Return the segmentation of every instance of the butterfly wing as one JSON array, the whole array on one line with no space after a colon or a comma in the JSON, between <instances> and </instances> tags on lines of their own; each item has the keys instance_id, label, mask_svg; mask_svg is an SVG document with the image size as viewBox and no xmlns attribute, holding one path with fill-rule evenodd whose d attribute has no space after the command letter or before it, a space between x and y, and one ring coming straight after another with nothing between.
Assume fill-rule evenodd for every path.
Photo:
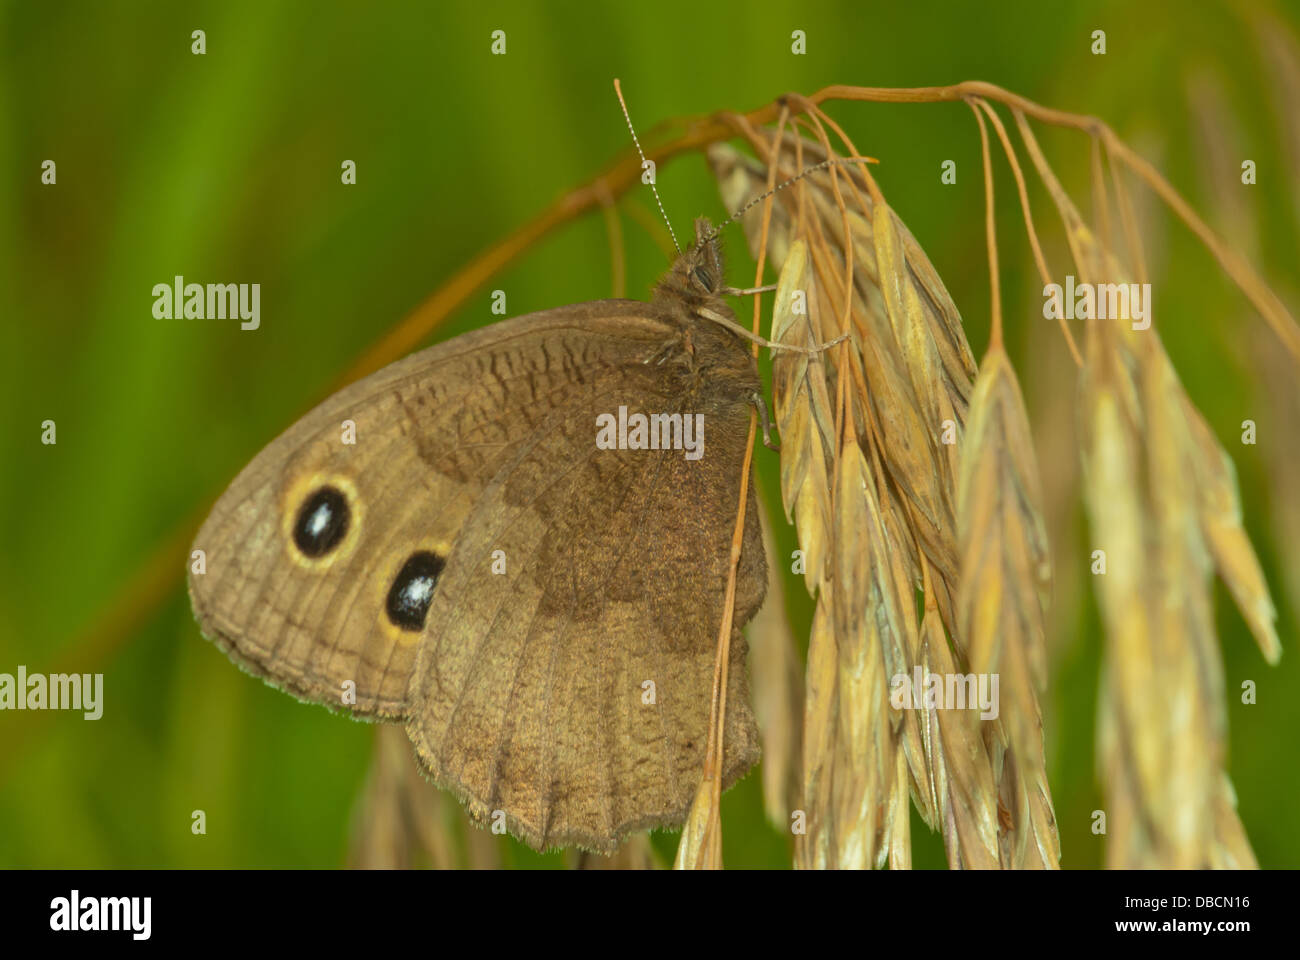
<instances>
[{"instance_id":1,"label":"butterfly wing","mask_svg":"<svg viewBox=\"0 0 1300 960\"><path fill-rule=\"evenodd\" d=\"M203 631L243 667L298 697L367 716L406 720L426 767L483 818L502 808L512 829L538 846L569 841L607 850L619 835L639 825L680 820L702 762L712 668L748 413L742 400L701 397L708 433L705 457L689 463L680 451L597 451L595 415L625 406L681 410L682 375L678 365L649 362L678 331L671 319L636 301L603 301L516 318L419 352L335 394L261 451L218 501L194 543L207 554L206 573L189 575L192 601ZM736 640L728 712L728 774L735 777L756 759L756 738L745 692L744 642ZM762 601L762 559L751 501L735 621L743 625ZM492 573L493 550L501 550L505 573Z\"/></svg>"},{"instance_id":2,"label":"butterfly wing","mask_svg":"<svg viewBox=\"0 0 1300 960\"><path fill-rule=\"evenodd\" d=\"M461 795L472 818L489 822L499 815L508 829L537 849L572 844L609 853L633 829L682 823L703 769L713 673L749 418L745 400L701 397L687 408L704 414L706 441L702 458L688 461L681 450L603 450L594 445L596 417L624 405L634 413L677 409L682 397L672 378L645 366L568 408L517 450L472 508L436 592L414 674L408 731L433 779ZM737 626L731 645L724 785L743 773L758 758L757 733L749 707L745 646ZM744 624L761 604L765 573L756 507L750 497L736 604L736 624Z\"/></svg>"},{"instance_id":3,"label":"butterfly wing","mask_svg":"<svg viewBox=\"0 0 1300 960\"><path fill-rule=\"evenodd\" d=\"M418 352L338 392L301 419L254 457L215 504L193 545L206 553L206 573L189 575L190 598L203 631L243 667L300 698L365 715L392 718L405 716L407 691L420 633L396 627L386 613L387 598L407 558L422 549L444 559L469 509L517 444L528 439L541 419L591 389L593 381L656 349L671 332L665 322L647 316L645 303L608 301L536 314L500 323ZM339 492L331 518L344 526L335 543L327 536L303 550L295 540L295 526L312 497L329 488Z\"/></svg>"}]
</instances>

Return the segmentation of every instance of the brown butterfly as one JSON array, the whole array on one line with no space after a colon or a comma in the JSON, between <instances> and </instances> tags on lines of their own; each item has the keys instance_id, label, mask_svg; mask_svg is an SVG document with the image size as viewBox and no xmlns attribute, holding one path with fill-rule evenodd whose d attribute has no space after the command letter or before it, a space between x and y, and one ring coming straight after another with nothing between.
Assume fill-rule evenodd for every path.
<instances>
[{"instance_id":1,"label":"brown butterfly","mask_svg":"<svg viewBox=\"0 0 1300 960\"><path fill-rule=\"evenodd\" d=\"M605 299L517 317L418 352L338 392L291 427L254 458L217 502L194 543L207 554L207 573L189 575L190 597L203 632L241 666L295 696L364 717L404 722L422 766L481 823L503 817L506 828L537 849L568 844L610 853L630 831L682 823L703 770L716 640L720 629L750 412L760 387L755 362L724 298L722 256L708 221L700 219L694 245L679 255L649 302ZM724 788L748 770L759 754L740 629L762 604L767 574L751 487L738 574L725 731ZM623 408L632 413L703 415L703 456L690 460L681 449L604 449L596 443L598 418ZM355 443L343 443L345 420L355 423Z\"/></svg>"}]
</instances>

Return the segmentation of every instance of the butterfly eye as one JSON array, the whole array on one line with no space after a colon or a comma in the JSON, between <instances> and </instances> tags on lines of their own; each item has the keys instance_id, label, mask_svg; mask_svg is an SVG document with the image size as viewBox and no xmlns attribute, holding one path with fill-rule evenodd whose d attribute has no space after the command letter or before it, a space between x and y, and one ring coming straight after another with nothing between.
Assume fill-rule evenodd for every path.
<instances>
[{"instance_id":1,"label":"butterfly eye","mask_svg":"<svg viewBox=\"0 0 1300 960\"><path fill-rule=\"evenodd\" d=\"M423 629L438 578L445 564L443 559L428 551L419 551L409 557L394 580L387 597L386 612L391 622L399 628L417 632Z\"/></svg>"},{"instance_id":2,"label":"butterfly eye","mask_svg":"<svg viewBox=\"0 0 1300 960\"><path fill-rule=\"evenodd\" d=\"M695 267L692 272L693 277L698 284L705 290L712 293L714 289L714 281L711 274L704 267Z\"/></svg>"},{"instance_id":3,"label":"butterfly eye","mask_svg":"<svg viewBox=\"0 0 1300 960\"><path fill-rule=\"evenodd\" d=\"M293 539L298 548L305 556L313 558L320 557L330 552L341 542L348 530L350 519L350 512L346 497L334 486L325 486L317 489L305 500L298 513L293 529Z\"/></svg>"}]
</instances>

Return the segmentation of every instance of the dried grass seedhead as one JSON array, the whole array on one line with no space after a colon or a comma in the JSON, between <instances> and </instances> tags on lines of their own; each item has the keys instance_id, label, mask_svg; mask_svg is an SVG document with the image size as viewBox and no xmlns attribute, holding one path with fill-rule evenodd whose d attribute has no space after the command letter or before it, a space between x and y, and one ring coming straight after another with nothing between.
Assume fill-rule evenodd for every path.
<instances>
[{"instance_id":1,"label":"dried grass seedhead","mask_svg":"<svg viewBox=\"0 0 1300 960\"><path fill-rule=\"evenodd\" d=\"M939 610L943 607L951 624L957 582L956 475L975 369L956 309L925 255L867 174L835 165L803 177L767 214L768 249L782 268L773 312L772 341L806 346L847 331L851 339L819 359L778 352L773 361L774 403L782 438L782 493L806 556L806 585L819 602L810 643L804 738L804 800L810 827L798 861L806 866L909 865L908 795L928 824L949 834L952 865L998 865L997 796L989 734L973 711L901 710L889 704L895 679L938 663L956 666ZM727 204L738 208L762 192L764 184L832 158L829 142L782 134L769 143L749 133L766 166L720 145L709 153ZM943 639L943 650L926 651L918 602L929 596L928 640ZM745 220L746 233L757 252L763 221L757 208Z\"/></svg>"},{"instance_id":2,"label":"dried grass seedhead","mask_svg":"<svg viewBox=\"0 0 1300 960\"><path fill-rule=\"evenodd\" d=\"M809 829L795 856L802 866L908 866L907 793L929 826L943 831L951 866L1057 867L1061 858L1047 775L1041 702L1048 683L1046 612L1052 580L1039 479L1023 397L1003 343L993 192L992 129L1014 177L1034 258L1045 284L1054 280L1038 239L1019 153L987 96L1011 106L1026 152L1055 202L1081 283L1145 282L1145 258L1126 174L1138 175L1194 229L1298 358L1300 336L1284 307L1241 259L1223 245L1160 176L1098 121L1052 112L986 84L908 92L839 88L821 93L853 99L967 99L977 119L984 157L993 336L981 371L974 364L957 312L932 267L865 167L839 164L829 129L853 158L859 151L811 99L786 97L776 129L759 128L747 117L723 116L750 144L757 161L724 144L708 150L726 204L739 209L778 182L815 169L744 216L750 247L781 270L770 339L805 348L846 333L848 340L820 356L778 353L773 360L773 399L782 438L781 494L806 556L805 585L817 601L806 672L803 747L803 798ZM1107 634L1100 750L1114 826L1109 859L1118 866L1253 864L1223 768L1224 709L1209 590L1209 571L1222 575L1266 657L1276 660L1275 614L1258 561L1245 536L1232 464L1183 389L1155 330L1120 321L1088 324L1083 352L1070 325L1061 323L1064 342L1079 368L1087 497L1096 535L1110 553L1109 570L1098 582ZM887 695L893 679L912 670L998 675L1003 709L995 721L950 709L898 710ZM1025 113L1091 133L1094 227L1087 224L1056 179L1030 131ZM1133 271L1120 267L1120 235Z\"/></svg>"},{"instance_id":3,"label":"dried grass seedhead","mask_svg":"<svg viewBox=\"0 0 1300 960\"><path fill-rule=\"evenodd\" d=\"M1226 720L1223 677L1212 608L1211 573L1218 569L1268 660L1275 661L1280 650L1273 624L1276 616L1258 563L1243 530L1232 463L1183 388L1158 334L1158 318L1145 330L1123 318L1089 321L1080 388L1085 493L1096 547L1105 552L1105 574L1096 580L1107 636L1101 704L1099 766L1107 788L1111 833L1107 863L1119 867L1204 867L1254 861L1236 815L1226 774ZM1094 285L1129 283L1136 275L1083 219L1055 177L1023 117L1017 117L1025 145L1058 207L1080 280ZM1127 205L1123 180L1115 178L1121 212ZM1141 250L1140 240L1129 232L1129 253Z\"/></svg>"}]
</instances>

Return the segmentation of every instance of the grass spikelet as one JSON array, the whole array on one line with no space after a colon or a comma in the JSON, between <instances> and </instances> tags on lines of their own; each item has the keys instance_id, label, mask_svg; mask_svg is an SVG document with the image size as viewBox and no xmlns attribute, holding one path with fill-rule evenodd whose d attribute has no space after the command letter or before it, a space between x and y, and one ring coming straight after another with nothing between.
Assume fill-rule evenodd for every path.
<instances>
[{"instance_id":1,"label":"grass spikelet","mask_svg":"<svg viewBox=\"0 0 1300 960\"><path fill-rule=\"evenodd\" d=\"M834 415L826 363L798 353L782 353L773 359L773 390L775 418L782 445L781 470L782 497L787 518L794 520L799 543L805 554L805 582L810 594L815 595L829 551L831 510L829 464L833 447ZM771 338L776 343L813 347L818 341L815 324L820 305L815 279L809 272L805 245L797 240L790 248L782 269L775 300ZM804 312L795 313L796 290L803 294Z\"/></svg>"},{"instance_id":2,"label":"grass spikelet","mask_svg":"<svg viewBox=\"0 0 1300 960\"><path fill-rule=\"evenodd\" d=\"M1189 427L1190 465L1195 473L1198 513L1202 529L1217 571L1229 589L1240 611L1268 662L1275 665L1281 656L1281 646L1275 628L1276 612L1258 559L1242 525L1242 514L1234 465L1202 416L1180 390L1178 398Z\"/></svg>"},{"instance_id":3,"label":"grass spikelet","mask_svg":"<svg viewBox=\"0 0 1300 960\"><path fill-rule=\"evenodd\" d=\"M1300 598L1300 500L1295 495L1295 478L1300 475L1300 443L1273 443L1262 448L1268 479L1268 505L1272 523L1271 538L1275 554L1280 556L1284 580L1282 596ZM1267 331L1256 330L1251 339L1251 356L1261 375L1253 398L1260 411L1258 427L1261 432L1278 437L1300 436L1300 392L1295 389L1294 366L1286 355L1277 351Z\"/></svg>"},{"instance_id":4,"label":"grass spikelet","mask_svg":"<svg viewBox=\"0 0 1300 960\"><path fill-rule=\"evenodd\" d=\"M773 361L774 409L782 444L781 487L787 518L793 518L805 562L805 584L817 603L810 637L805 682L802 757L802 803L806 819L805 832L797 844L795 865L810 869L840 866L840 823L836 811L835 763L840 736L839 646L832 612L834 593L830 584L832 556L831 535L833 520L831 469L834 415L826 359L791 353L778 355ZM771 334L773 342L804 346L815 345L819 302L804 243L796 241L787 248L776 293Z\"/></svg>"},{"instance_id":5,"label":"grass spikelet","mask_svg":"<svg viewBox=\"0 0 1300 960\"><path fill-rule=\"evenodd\" d=\"M1215 839L1210 854L1209 866L1213 869L1258 869L1258 865L1237 813L1237 799L1228 776L1222 775L1215 799Z\"/></svg>"},{"instance_id":6,"label":"grass spikelet","mask_svg":"<svg viewBox=\"0 0 1300 960\"><path fill-rule=\"evenodd\" d=\"M721 836L720 822L716 814L713 780L707 776L701 780L684 824L675 855L674 866L675 870L698 869L722 869Z\"/></svg>"},{"instance_id":7,"label":"grass spikelet","mask_svg":"<svg viewBox=\"0 0 1300 960\"><path fill-rule=\"evenodd\" d=\"M997 791L989 749L983 737L983 727L976 710L926 710L925 715L927 752L950 868L996 869L999 865ZM944 675L958 672L956 661L949 647L938 607L932 595L928 595L921 627L922 647L920 662L925 672Z\"/></svg>"},{"instance_id":8,"label":"grass spikelet","mask_svg":"<svg viewBox=\"0 0 1300 960\"><path fill-rule=\"evenodd\" d=\"M1095 544L1105 552L1105 574L1096 580L1107 635L1099 732L1099 762L1110 812L1109 865L1117 867L1207 867L1219 848L1236 850L1235 862L1243 860L1236 812L1220 797L1225 751L1223 682L1210 596L1211 537L1220 538L1214 559L1257 636L1267 657L1271 648L1271 607L1257 567L1234 510L1235 482L1216 442L1180 385L1154 325L1139 331L1125 318L1090 321L1081 384L1085 491ZM1047 164L1023 117L1017 117L1026 146L1059 210L1081 281L1095 284L1127 282L1129 273L1084 223Z\"/></svg>"},{"instance_id":9,"label":"grass spikelet","mask_svg":"<svg viewBox=\"0 0 1300 960\"><path fill-rule=\"evenodd\" d=\"M887 648L897 647L896 614L892 607L887 569L878 562L886 538L874 489L874 480L860 449L849 439L840 449L834 492L836 537L833 549L834 602L832 612L838 651L838 736L835 753L834 801L837 866L861 868L881 864L888 850L876 835L891 792L895 764L894 721L888 702ZM875 538L876 549L862 550L863 540Z\"/></svg>"},{"instance_id":10,"label":"grass spikelet","mask_svg":"<svg viewBox=\"0 0 1300 960\"><path fill-rule=\"evenodd\" d=\"M1041 511L1041 491L1022 396L1011 365L999 344L985 354L972 400L957 496L962 572L957 602L958 623L973 673L1000 676L1000 725L1007 731L1016 781L1010 807L1016 828L1010 866L1059 867L1059 848L1047 779L1039 699L1046 686L1045 614L1051 578L1049 553Z\"/></svg>"},{"instance_id":11,"label":"grass spikelet","mask_svg":"<svg viewBox=\"0 0 1300 960\"><path fill-rule=\"evenodd\" d=\"M1112 324L1105 342L1117 352L1118 389L1122 392L1133 416L1141 423L1135 372L1153 366L1161 367L1161 376L1172 377L1170 402L1187 425L1180 456L1198 479L1199 496L1193 512L1199 516L1203 535L1209 544L1218 574L1222 577L1267 659L1275 663L1280 651L1273 623L1276 615L1258 561L1241 525L1240 501L1232 462L1177 379L1154 322L1146 330L1135 330L1126 319ZM1042 155L1022 116L1018 118L1025 142L1059 209L1081 280L1093 283L1124 283L1131 275L1109 250L1104 248L1082 221Z\"/></svg>"},{"instance_id":12,"label":"grass spikelet","mask_svg":"<svg viewBox=\"0 0 1300 960\"><path fill-rule=\"evenodd\" d=\"M1000 120L982 104L970 103L979 128L983 158L991 312L990 345L975 387L960 468L957 496L962 571L957 600L958 637L975 676L999 677L999 710L984 733L998 785L1000 812L1005 811L998 846L1000 864L1005 867L1059 868L1059 844L1046 773L1039 699L1046 686L1045 620L1051 579L1050 558L1042 515L1041 487L1021 390L1002 344L1002 314L992 166L985 112L1002 136ZM1020 183L1017 165L1010 150L1006 153Z\"/></svg>"},{"instance_id":13,"label":"grass spikelet","mask_svg":"<svg viewBox=\"0 0 1300 960\"><path fill-rule=\"evenodd\" d=\"M947 444L948 457L940 455L942 426L951 420L955 430L960 425L939 354L939 349L922 305L922 294L912 272L907 268L899 221L884 201L876 203L872 224L874 248L880 285L898 353L904 361L924 420L931 428L929 439L935 466L940 471L939 488L948 492L954 488L958 443ZM950 518L955 506L949 501L946 505Z\"/></svg>"},{"instance_id":14,"label":"grass spikelet","mask_svg":"<svg viewBox=\"0 0 1300 960\"><path fill-rule=\"evenodd\" d=\"M802 802L806 820L805 833L797 838L795 866L806 869L822 869L839 865L834 853L834 825L832 813L832 794L838 706L838 651L830 610L834 589L830 583L821 586L810 630L806 669L802 757L803 761Z\"/></svg>"},{"instance_id":15,"label":"grass spikelet","mask_svg":"<svg viewBox=\"0 0 1300 960\"><path fill-rule=\"evenodd\" d=\"M931 265L906 227L889 211L889 283L899 301L897 327L892 323L880 278L874 224L882 219L872 211L884 201L874 201L844 173L838 173L853 204L842 210L837 204L830 171L818 171L804 178L790 191L778 192L769 233L769 250L776 264L782 264L795 237L805 240L813 275L817 278L822 318L844 315L844 297L848 296L860 383L854 385L859 418L871 434L863 440L875 445L894 486L910 502L909 519L932 562L950 584L956 581L955 525L951 500L957 454L974 367L957 312ZM761 192L767 182L762 168L730 147L713 146L709 155L727 203L739 206ZM779 163L778 177L790 177L827 157L824 145L787 136L788 149L771 161ZM757 241L759 223L752 210L743 222L752 247ZM947 419L952 419L957 443L943 445L940 440ZM814 328L824 341L839 331L824 323ZM851 290L843 282L851 246L853 271ZM915 382L920 382L931 412L922 403Z\"/></svg>"}]
</instances>

